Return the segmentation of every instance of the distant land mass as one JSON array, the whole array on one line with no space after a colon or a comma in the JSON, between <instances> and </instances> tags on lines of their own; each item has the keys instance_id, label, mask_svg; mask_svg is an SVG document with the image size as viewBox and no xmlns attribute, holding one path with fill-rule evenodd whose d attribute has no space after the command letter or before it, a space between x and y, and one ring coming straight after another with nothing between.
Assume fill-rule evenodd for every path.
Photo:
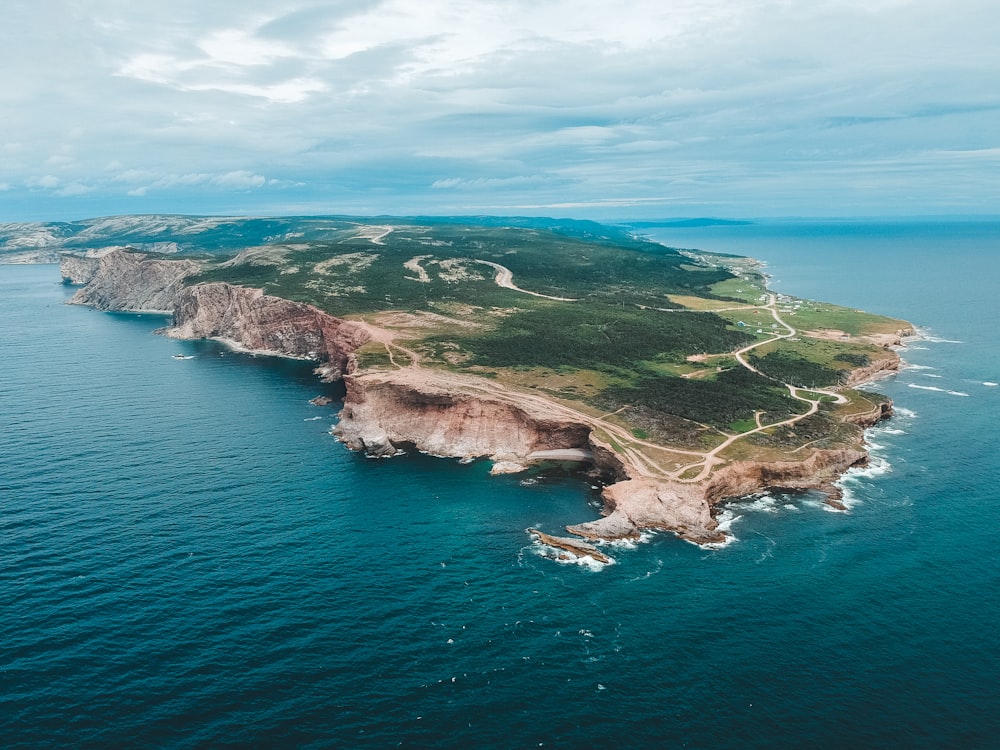
<instances>
[{"instance_id":1,"label":"distant land mass","mask_svg":"<svg viewBox=\"0 0 1000 750\"><path fill-rule=\"evenodd\" d=\"M594 543L638 536L646 529L665 529L697 544L719 544L726 538L716 519L720 503L771 488L824 490L831 506L842 509L834 482L846 469L866 463L863 430L892 414L889 399L857 386L900 366L894 348L913 332L908 322L772 292L755 260L663 246L634 236L633 229L680 224L642 222L613 227L585 221L499 217L269 217L120 216L77 222L0 225L0 258L10 263L61 260L64 281L83 286L71 301L103 309L169 313L172 323L161 332L177 338L213 338L252 352L314 360L319 377L345 385L336 434L349 448L382 458L413 449L444 457L492 460L494 473L516 473L540 462L574 462L604 487L602 518L567 525L568 537L531 532L555 555L607 557Z\"/></svg>"},{"instance_id":2,"label":"distant land mass","mask_svg":"<svg viewBox=\"0 0 1000 750\"><path fill-rule=\"evenodd\" d=\"M734 220L711 218L690 218L686 219L658 220L625 222L624 226L632 227L637 229L650 228L691 228L721 226L739 226L750 225L755 222L744 220Z\"/></svg>"}]
</instances>

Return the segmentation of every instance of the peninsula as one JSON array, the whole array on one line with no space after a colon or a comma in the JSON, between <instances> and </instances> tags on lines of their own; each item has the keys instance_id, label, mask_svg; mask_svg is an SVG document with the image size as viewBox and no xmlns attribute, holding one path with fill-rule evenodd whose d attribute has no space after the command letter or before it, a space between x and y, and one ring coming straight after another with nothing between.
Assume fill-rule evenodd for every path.
<instances>
[{"instance_id":1,"label":"peninsula","mask_svg":"<svg viewBox=\"0 0 1000 750\"><path fill-rule=\"evenodd\" d=\"M667 530L700 545L724 541L715 516L720 502L769 489L821 489L842 509L834 482L847 468L866 463L863 430L892 414L889 399L855 387L900 367L896 348L913 330L903 321L769 291L760 265L752 259L670 248L635 237L628 229L568 221L484 218L428 219L115 217L63 230L62 275L69 282L84 285L71 301L107 310L167 311L172 315L169 337L219 339L246 350L315 360L320 378L343 381L346 393L335 434L347 447L383 458L411 448L445 457L490 459L493 473L517 473L538 462L579 461L603 484L603 516L565 527L571 538L530 530L540 541L566 554L608 559L592 542L637 537L645 529Z\"/></svg>"}]
</instances>

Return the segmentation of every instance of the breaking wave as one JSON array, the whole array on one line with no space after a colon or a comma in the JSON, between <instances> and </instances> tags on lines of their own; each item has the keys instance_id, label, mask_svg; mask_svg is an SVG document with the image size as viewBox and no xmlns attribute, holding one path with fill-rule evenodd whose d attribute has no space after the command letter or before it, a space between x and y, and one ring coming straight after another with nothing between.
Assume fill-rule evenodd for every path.
<instances>
[{"instance_id":1,"label":"breaking wave","mask_svg":"<svg viewBox=\"0 0 1000 750\"><path fill-rule=\"evenodd\" d=\"M933 386L927 386L911 383L907 386L916 389L939 392L946 393L950 395L962 397L967 397L970 395L964 392L949 390L944 388Z\"/></svg>"}]
</instances>

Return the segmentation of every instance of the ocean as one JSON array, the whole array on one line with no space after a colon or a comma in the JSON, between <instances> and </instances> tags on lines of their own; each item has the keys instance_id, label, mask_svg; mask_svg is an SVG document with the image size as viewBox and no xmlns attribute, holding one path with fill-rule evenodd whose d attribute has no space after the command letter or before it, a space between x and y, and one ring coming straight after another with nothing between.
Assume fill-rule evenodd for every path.
<instances>
[{"instance_id":1,"label":"ocean","mask_svg":"<svg viewBox=\"0 0 1000 750\"><path fill-rule=\"evenodd\" d=\"M0 266L0 745L13 748L204 747L416 748L639 747L747 748L996 747L1000 739L1000 493L995 476L1000 391L1000 333L994 290L1000 274L1000 223L773 222L739 226L647 230L664 244L749 255L765 260L777 290L905 318L925 334L902 354L910 367L873 387L895 399L897 416L869 432L873 461L842 480L850 512L834 512L814 493L754 497L727 506L724 519L736 539L721 549L705 550L665 534L610 549L615 565L557 564L531 543L525 528L549 530L597 516L599 493L572 470L490 478L488 462L461 463L414 454L378 462L348 451L329 434L337 410L308 403L316 395L340 396L304 363L235 353L212 342L178 342L151 334L165 319L71 307L56 266Z\"/></svg>"}]
</instances>

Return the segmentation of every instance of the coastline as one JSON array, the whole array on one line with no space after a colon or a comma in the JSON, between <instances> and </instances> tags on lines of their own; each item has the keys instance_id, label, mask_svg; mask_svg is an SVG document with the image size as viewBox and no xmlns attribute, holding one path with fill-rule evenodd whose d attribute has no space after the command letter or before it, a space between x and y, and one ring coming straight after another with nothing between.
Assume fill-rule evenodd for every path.
<instances>
[{"instance_id":1,"label":"coastline","mask_svg":"<svg viewBox=\"0 0 1000 750\"><path fill-rule=\"evenodd\" d=\"M479 378L428 370L416 377L418 368L373 372L359 370L353 351L374 338L392 342L392 333L338 319L309 306L222 283L192 287L177 284L192 273L173 260L149 260L137 266L135 254L112 253L104 257L85 290L95 285L105 291L100 295L78 293L70 302L105 309L116 291L134 299L136 278L154 285L153 298L168 292L174 295L173 324L157 332L178 339L211 338L244 353L317 362L316 374L326 381L342 378L348 391L335 433L347 447L378 457L398 455L401 443L433 455L463 459L486 457L494 461L495 473L515 473L554 454L589 455L596 473L605 478L603 518L565 527L580 539L576 552L599 560L588 541L636 540L646 531L669 531L687 541L710 548L726 542L727 534L717 518L726 502L772 489L818 489L829 494L832 507L837 508L835 483L848 469L867 462L863 431L858 450L814 450L802 459L770 461L737 461L706 458L699 478L670 480L651 472L635 453L615 448L595 433L609 429L611 424L581 414L543 396L515 391ZM862 366L850 372L862 374L850 387L871 383L896 371L901 359L885 358L870 373ZM845 420L868 428L891 414L891 404ZM250 315L250 305L263 301L278 318L263 321L258 311ZM537 532L539 540L559 538L563 554L572 552L570 540ZM125 254L126 277L117 279L116 259ZM899 331L892 345L901 349L909 331ZM820 402L799 398L813 404L808 414L815 412ZM119 306L118 311L152 312Z\"/></svg>"}]
</instances>

